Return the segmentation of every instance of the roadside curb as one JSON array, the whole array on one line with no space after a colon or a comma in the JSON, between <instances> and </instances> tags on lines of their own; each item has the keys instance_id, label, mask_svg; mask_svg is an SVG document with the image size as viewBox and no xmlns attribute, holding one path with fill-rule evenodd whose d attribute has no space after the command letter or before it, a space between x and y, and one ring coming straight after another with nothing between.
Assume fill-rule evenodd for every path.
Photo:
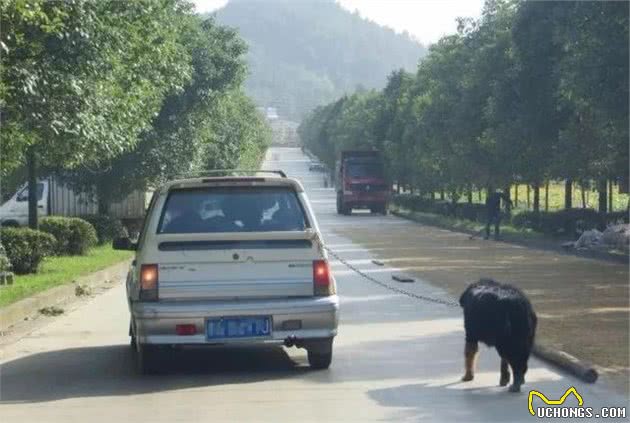
<instances>
[{"instance_id":1,"label":"roadside curb","mask_svg":"<svg viewBox=\"0 0 630 423\"><path fill-rule=\"evenodd\" d=\"M589 383L595 383L599 376L597 370L591 365L563 351L535 344L531 353L538 358L552 365L569 373L582 381Z\"/></svg>"},{"instance_id":2,"label":"roadside curb","mask_svg":"<svg viewBox=\"0 0 630 423\"><path fill-rule=\"evenodd\" d=\"M36 315L40 309L47 306L56 305L76 296L75 291L76 287L80 284L93 288L104 283L105 281L118 280L123 280L126 276L129 266L131 260L126 260L96 272L80 277L73 281L50 289L18 301L5 307L0 310L0 334L12 326L23 321L31 316Z\"/></svg>"}]
</instances>

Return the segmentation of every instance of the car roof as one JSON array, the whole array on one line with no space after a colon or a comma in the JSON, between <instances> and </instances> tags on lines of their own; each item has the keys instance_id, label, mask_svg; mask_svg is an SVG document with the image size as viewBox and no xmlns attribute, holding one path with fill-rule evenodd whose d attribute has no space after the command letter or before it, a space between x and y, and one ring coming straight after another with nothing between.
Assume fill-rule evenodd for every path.
<instances>
[{"instance_id":1,"label":"car roof","mask_svg":"<svg viewBox=\"0 0 630 423\"><path fill-rule=\"evenodd\" d=\"M173 180L168 182L161 186L160 192L164 193L176 189L200 188L214 186L219 186L223 187L230 186L261 186L284 187L289 187L298 192L304 192L303 187L297 179L286 177L277 177L241 176L221 176L219 177L199 177Z\"/></svg>"}]
</instances>

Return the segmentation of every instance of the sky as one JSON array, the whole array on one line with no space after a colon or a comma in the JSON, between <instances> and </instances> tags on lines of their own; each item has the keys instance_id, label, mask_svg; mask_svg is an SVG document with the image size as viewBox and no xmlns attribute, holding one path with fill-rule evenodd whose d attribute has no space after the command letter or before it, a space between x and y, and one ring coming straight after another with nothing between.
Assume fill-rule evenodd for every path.
<instances>
[{"instance_id":1,"label":"sky","mask_svg":"<svg viewBox=\"0 0 630 423\"><path fill-rule=\"evenodd\" d=\"M425 45L435 42L442 36L456 32L456 17L471 17L476 18L480 16L484 0L337 0L343 7L353 12L357 10L360 15L381 25L387 26L399 32L408 31L412 36ZM214 10L226 4L228 0L192 0L195 4L198 12L202 13ZM264 0L255 0L260 2L263 8Z\"/></svg>"}]
</instances>

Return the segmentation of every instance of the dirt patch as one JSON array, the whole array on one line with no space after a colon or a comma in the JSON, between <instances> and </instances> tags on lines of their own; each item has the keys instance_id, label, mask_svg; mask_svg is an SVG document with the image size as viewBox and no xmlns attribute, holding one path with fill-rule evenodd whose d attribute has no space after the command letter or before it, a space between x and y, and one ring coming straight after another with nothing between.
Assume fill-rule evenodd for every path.
<instances>
[{"instance_id":1,"label":"dirt patch","mask_svg":"<svg viewBox=\"0 0 630 423\"><path fill-rule=\"evenodd\" d=\"M340 234L369 248L371 244L381 244L387 240L395 240L383 248L374 249L373 253L387 265L393 266L445 289L454 297L458 297L468 283L483 277L490 277L517 285L529 295L539 317L538 343L563 350L583 360L594 363L600 372L617 388L628 393L630 372L629 363L629 275L627 265L578 257L499 242L469 239L469 235L424 225L410 223L399 225L375 226L368 229L356 227L335 229Z\"/></svg>"}]
</instances>

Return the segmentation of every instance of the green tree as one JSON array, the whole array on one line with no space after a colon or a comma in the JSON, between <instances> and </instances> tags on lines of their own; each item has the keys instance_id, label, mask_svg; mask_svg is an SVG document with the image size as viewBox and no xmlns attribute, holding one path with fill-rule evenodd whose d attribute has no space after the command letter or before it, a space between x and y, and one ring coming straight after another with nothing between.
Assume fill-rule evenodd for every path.
<instances>
[{"instance_id":1,"label":"green tree","mask_svg":"<svg viewBox=\"0 0 630 423\"><path fill-rule=\"evenodd\" d=\"M623 2L571 2L562 6L562 13L558 13L558 38L562 41L563 54L559 63L559 71L562 76L559 93L562 104L569 114L568 123L562 130L560 136L562 148L558 149L557 162L564 162L570 176L586 181L596 179L600 194L599 211L607 211L605 184L608 179L628 178L628 76L629 72L628 39L629 17L628 5Z\"/></svg>"},{"instance_id":2,"label":"green tree","mask_svg":"<svg viewBox=\"0 0 630 423\"><path fill-rule=\"evenodd\" d=\"M177 24L172 19L171 12L186 9L185 3L175 0L125 2L111 1L75 1L57 2L16 0L1 3L0 9L3 31L0 40L2 50L2 96L3 114L2 139L11 139L8 150L3 151L3 174L26 161L29 169L29 224L37 227L35 187L39 166L72 169L78 166L93 166L134 147L139 133L147 128L167 93L177 89L189 78L190 68L181 60L184 52L176 41Z\"/></svg>"},{"instance_id":3,"label":"green tree","mask_svg":"<svg viewBox=\"0 0 630 423\"><path fill-rule=\"evenodd\" d=\"M399 185L410 185L428 193L449 191L454 202L474 188L509 187L513 182L534 186L534 210L540 210L540 187L552 179L567 179L567 194L574 179L584 187L595 181L600 192L600 211L606 211L606 187L608 180L628 179L628 6L621 2L590 2L568 1L524 2L513 0L487 0L480 20L460 20L457 34L444 37L431 47L413 77L400 70L390 75L387 85L381 93L346 95L337 101L318 108L299 127L303 141L313 152L329 162L342 146L371 145L384 150L388 168Z\"/></svg>"},{"instance_id":4,"label":"green tree","mask_svg":"<svg viewBox=\"0 0 630 423\"><path fill-rule=\"evenodd\" d=\"M97 169L84 169L72 175L71 180L74 185L85 191L94 190L104 213L107 205L136 189L147 189L167 180L191 174L203 169L256 167L271 139L270 129L249 98L243 94L241 87L245 72L243 57L246 47L234 30L218 25L211 18L205 21L189 15L182 23L180 42L185 46L193 70L190 82L180 91L173 93L166 98L150 129L142 133L138 145L131 151L121 155Z\"/></svg>"}]
</instances>

